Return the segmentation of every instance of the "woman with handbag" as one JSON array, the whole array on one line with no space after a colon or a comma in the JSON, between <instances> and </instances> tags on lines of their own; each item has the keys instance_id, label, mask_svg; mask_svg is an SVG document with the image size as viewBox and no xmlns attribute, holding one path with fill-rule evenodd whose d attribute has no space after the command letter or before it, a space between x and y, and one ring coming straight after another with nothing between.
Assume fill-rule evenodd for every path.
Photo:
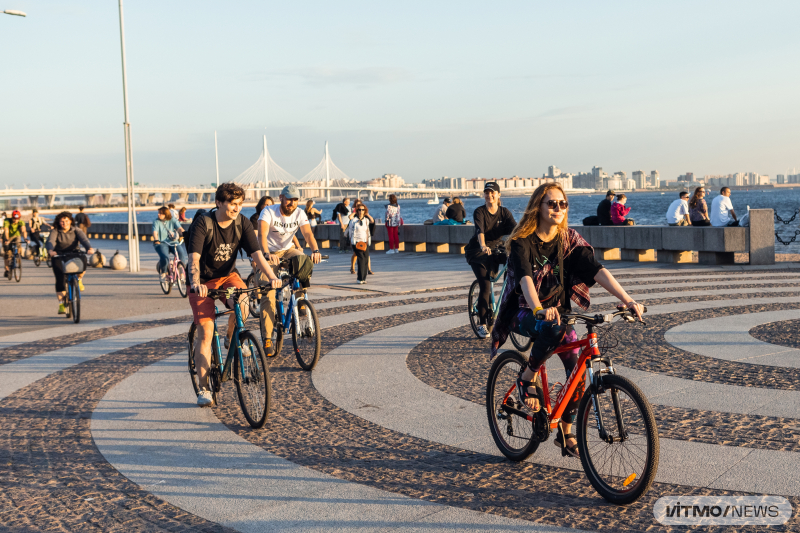
<instances>
[{"instance_id":1,"label":"woman with handbag","mask_svg":"<svg viewBox=\"0 0 800 533\"><path fill-rule=\"evenodd\" d=\"M369 210L362 200L356 199L353 204L353 214L359 206L363 206L365 209L365 218L368 219L369 227L369 233L371 237L375 232L375 227L376 223L373 217L369 214ZM357 255L354 253L351 258L351 268L350 270L351 274L355 274ZM371 268L371 257L368 260L368 274L373 275L374 273Z\"/></svg>"},{"instance_id":2,"label":"woman with handbag","mask_svg":"<svg viewBox=\"0 0 800 533\"><path fill-rule=\"evenodd\" d=\"M371 243L371 235L369 229L369 220L366 216L366 206L362 204L355 209L355 216L351 219L346 231L346 234L350 240L353 251L357 258L357 279L359 284L365 284L368 273L369 265L369 247Z\"/></svg>"}]
</instances>

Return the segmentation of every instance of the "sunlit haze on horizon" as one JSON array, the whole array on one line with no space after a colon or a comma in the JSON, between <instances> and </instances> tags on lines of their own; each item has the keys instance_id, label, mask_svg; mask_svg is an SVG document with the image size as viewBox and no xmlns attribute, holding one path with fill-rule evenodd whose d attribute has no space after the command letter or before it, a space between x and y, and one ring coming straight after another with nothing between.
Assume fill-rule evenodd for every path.
<instances>
[{"instance_id":1,"label":"sunlit haze on horizon","mask_svg":"<svg viewBox=\"0 0 800 533\"><path fill-rule=\"evenodd\" d=\"M198 184L215 181L214 130L218 132L221 179L231 179L258 160L266 134L272 159L299 179L319 163L327 139L334 163L352 178L365 181L392 172L411 182L444 176L486 177L541 176L551 164L573 173L590 171L595 164L610 173L659 170L662 179L674 179L688 171L698 176L751 171L774 176L800 166L797 92L800 45L799 2L576 2L572 3L358 2L163 2L129 0L124 4L127 60L135 178L140 183ZM125 170L118 2L4 0L0 8L27 11L27 18L0 15L0 186L125 183Z\"/></svg>"}]
</instances>

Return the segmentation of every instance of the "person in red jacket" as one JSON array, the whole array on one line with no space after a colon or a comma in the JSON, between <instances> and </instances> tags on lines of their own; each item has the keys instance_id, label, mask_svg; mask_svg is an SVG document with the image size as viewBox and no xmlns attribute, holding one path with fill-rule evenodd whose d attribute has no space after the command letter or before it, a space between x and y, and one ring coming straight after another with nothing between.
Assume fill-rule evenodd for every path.
<instances>
[{"instance_id":1,"label":"person in red jacket","mask_svg":"<svg viewBox=\"0 0 800 533\"><path fill-rule=\"evenodd\" d=\"M626 219L626 215L630 212L631 208L625 206L628 198L623 194L619 194L615 203L611 207L611 218L614 225L633 225L636 223L631 219Z\"/></svg>"}]
</instances>

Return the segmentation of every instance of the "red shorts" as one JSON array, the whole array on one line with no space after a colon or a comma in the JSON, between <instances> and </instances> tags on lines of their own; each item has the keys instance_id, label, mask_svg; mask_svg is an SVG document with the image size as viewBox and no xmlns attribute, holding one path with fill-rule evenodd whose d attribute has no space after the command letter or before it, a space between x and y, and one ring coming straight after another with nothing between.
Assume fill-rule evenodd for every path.
<instances>
[{"instance_id":1,"label":"red shorts","mask_svg":"<svg viewBox=\"0 0 800 533\"><path fill-rule=\"evenodd\" d=\"M211 320L215 318L216 307L214 302L215 298L205 297L201 297L197 294L192 292L188 296L193 313L194 321L197 324ZM242 281L238 274L234 272L228 276L207 281L203 284L210 289L223 289L233 287L243 289L247 288L246 284Z\"/></svg>"}]
</instances>

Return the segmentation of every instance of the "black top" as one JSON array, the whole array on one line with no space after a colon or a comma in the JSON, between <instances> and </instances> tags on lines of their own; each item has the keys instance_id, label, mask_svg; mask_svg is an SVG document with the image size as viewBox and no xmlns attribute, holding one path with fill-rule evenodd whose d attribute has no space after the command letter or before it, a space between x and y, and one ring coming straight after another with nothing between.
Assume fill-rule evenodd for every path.
<instances>
[{"instance_id":1,"label":"black top","mask_svg":"<svg viewBox=\"0 0 800 533\"><path fill-rule=\"evenodd\" d=\"M350 211L350 208L343 205L343 203L338 203L333 210L332 219L330 219L334 222L338 222L337 213L341 213L343 218L349 215Z\"/></svg>"},{"instance_id":2,"label":"black top","mask_svg":"<svg viewBox=\"0 0 800 533\"><path fill-rule=\"evenodd\" d=\"M449 206L446 211L445 216L449 219L454 220L460 223L463 223L466 213L465 209L462 204L456 204L454 203Z\"/></svg>"},{"instance_id":3,"label":"black top","mask_svg":"<svg viewBox=\"0 0 800 533\"><path fill-rule=\"evenodd\" d=\"M65 231L61 228L55 229L51 232L45 245L47 251L54 251L58 253L70 253L80 251L80 245L83 245L86 250L90 249L91 245L84 232L72 225L69 230Z\"/></svg>"},{"instance_id":4,"label":"black top","mask_svg":"<svg viewBox=\"0 0 800 533\"><path fill-rule=\"evenodd\" d=\"M520 282L525 275L534 278L534 271L539 269L541 265L548 262L555 268L559 263L558 250L557 246L561 240L557 238L545 243L535 233L526 238L512 240L509 261L514 271L517 283L515 289L521 295ZM574 275L588 287L594 286L595 282L594 278L603 267L596 259L591 248L586 246L576 247L570 255L564 258L564 279L566 285L570 275ZM564 295L564 287L559 284L549 288L543 283L538 295L543 308L554 307L558 301L559 311L570 311L570 299Z\"/></svg>"},{"instance_id":5,"label":"black top","mask_svg":"<svg viewBox=\"0 0 800 533\"><path fill-rule=\"evenodd\" d=\"M234 272L238 273L235 267L237 253L241 247L249 256L259 250L259 245L252 225L246 217L240 214L242 229L241 239L236 243L235 220L226 228L221 228L215 217L215 213L208 214L215 225L212 241L206 246L205 242L208 217L201 217L191 234L191 240L188 244L188 254L197 253L201 254L200 265L200 282L204 283L210 280L227 276Z\"/></svg>"},{"instance_id":6,"label":"black top","mask_svg":"<svg viewBox=\"0 0 800 533\"><path fill-rule=\"evenodd\" d=\"M256 213L250 216L249 219L253 228L253 229L257 231L258 227L258 220L260 215L260 211L256 211Z\"/></svg>"},{"instance_id":7,"label":"black top","mask_svg":"<svg viewBox=\"0 0 800 533\"><path fill-rule=\"evenodd\" d=\"M78 213L75 217L75 223L79 225L88 225L89 218L87 214L82 213Z\"/></svg>"},{"instance_id":8,"label":"black top","mask_svg":"<svg viewBox=\"0 0 800 533\"><path fill-rule=\"evenodd\" d=\"M613 225L610 212L612 203L607 199L603 199L599 204L597 208L597 216L599 220L600 225Z\"/></svg>"},{"instance_id":9,"label":"black top","mask_svg":"<svg viewBox=\"0 0 800 533\"><path fill-rule=\"evenodd\" d=\"M480 245L478 239L479 234L484 234L484 241L488 247L494 249L500 244L500 238L511 233L516 225L514 217L510 210L505 207L499 206L495 214L490 214L485 205L478 207L473 214L473 220L475 227L475 233L465 248L465 253L468 263L473 258L481 254Z\"/></svg>"}]
</instances>

